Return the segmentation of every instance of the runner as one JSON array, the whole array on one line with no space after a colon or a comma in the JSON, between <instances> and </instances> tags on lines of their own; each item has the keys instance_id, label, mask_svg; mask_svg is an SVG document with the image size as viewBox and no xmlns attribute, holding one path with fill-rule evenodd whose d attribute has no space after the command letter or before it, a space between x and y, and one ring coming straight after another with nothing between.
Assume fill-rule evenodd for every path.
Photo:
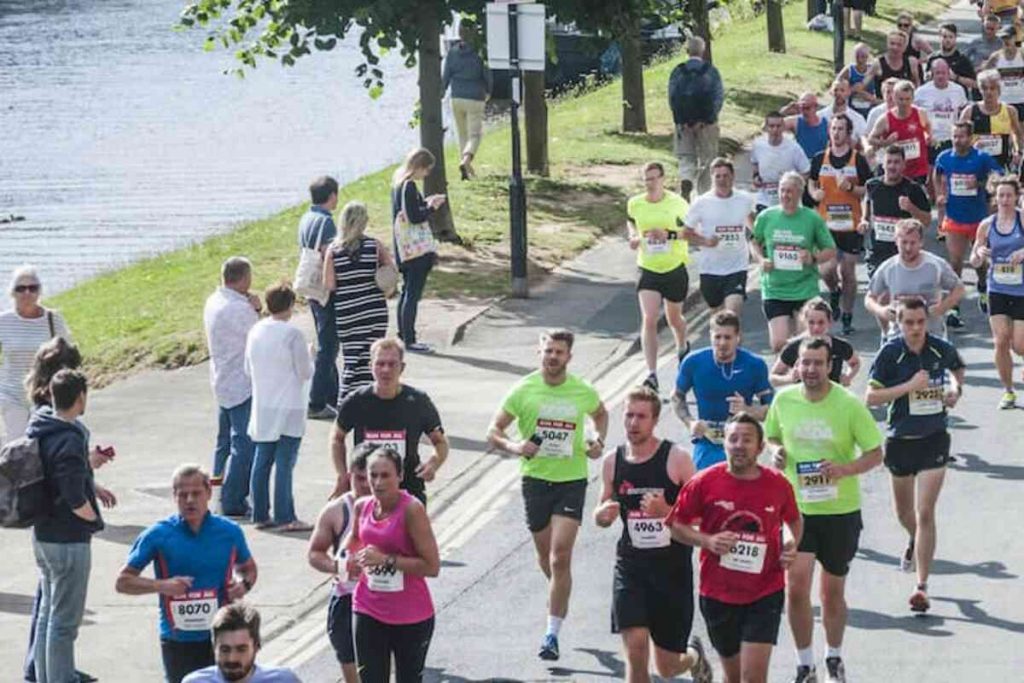
<instances>
[{"instance_id":1,"label":"runner","mask_svg":"<svg viewBox=\"0 0 1024 683\"><path fill-rule=\"evenodd\" d=\"M818 117L829 120L844 114L851 121L851 130L850 134L851 144L855 146L859 144L862 138L866 139L869 132L867 126L865 118L850 106L851 87L849 81L837 78L829 89L833 99L833 103L818 111ZM814 158L810 154L808 158Z\"/></svg>"},{"instance_id":2,"label":"runner","mask_svg":"<svg viewBox=\"0 0 1024 683\"><path fill-rule=\"evenodd\" d=\"M895 103L893 91L899 79L889 78L881 85L882 102L872 108L867 117L867 130L872 131L880 118L884 118L890 109L895 108ZM877 148L873 146L869 135L865 142L865 152L871 166L877 173L881 164L881 160L877 154L885 148Z\"/></svg>"},{"instance_id":3,"label":"runner","mask_svg":"<svg viewBox=\"0 0 1024 683\"><path fill-rule=\"evenodd\" d=\"M958 29L956 23L944 23L939 26L940 44L940 50L931 54L928 59L928 72L932 71L934 62L939 59L945 60L952 73L950 81L961 86L968 94L974 91L976 75L974 67L969 58L960 52L957 47Z\"/></svg>"},{"instance_id":4,"label":"runner","mask_svg":"<svg viewBox=\"0 0 1024 683\"><path fill-rule=\"evenodd\" d=\"M739 314L746 298L747 271L750 259L749 240L754 209L754 199L749 193L734 189L735 170L732 161L720 157L713 160L710 165L713 184L712 190L698 197L686 216L684 223L689 237L701 248L697 255L700 275L700 291L709 308L714 311L724 307Z\"/></svg>"},{"instance_id":5,"label":"runner","mask_svg":"<svg viewBox=\"0 0 1024 683\"><path fill-rule=\"evenodd\" d=\"M327 612L327 633L340 665L345 683L359 683L352 628L352 594L359 579L347 575L345 541L353 526L355 501L371 494L367 471L367 459L374 446L365 444L355 449L348 468L349 488L344 494L329 501L321 511L309 543L307 555L310 567L333 576L331 595Z\"/></svg>"},{"instance_id":6,"label":"runner","mask_svg":"<svg viewBox=\"0 0 1024 683\"><path fill-rule=\"evenodd\" d=\"M886 38L886 52L877 59L874 66L874 82L877 89L876 93L881 97L881 86L884 81L893 77L903 80L910 80L916 85L920 83L920 70L918 58L908 54L908 35L897 28L888 32Z\"/></svg>"},{"instance_id":7,"label":"runner","mask_svg":"<svg viewBox=\"0 0 1024 683\"><path fill-rule=\"evenodd\" d=\"M662 308L675 340L677 354L680 360L687 354L686 327L683 306L689 287L689 277L686 266L689 261L688 245L681 227L689 208L687 201L664 188L664 166L658 162L649 162L643 166L645 193L630 197L627 207L629 247L637 252L636 261L640 271L637 287L642 322L641 343L648 370L645 385L657 391L658 322Z\"/></svg>"},{"instance_id":8,"label":"runner","mask_svg":"<svg viewBox=\"0 0 1024 683\"><path fill-rule=\"evenodd\" d=\"M172 476L172 489L179 511L147 528L136 539L116 580L116 592L131 595L159 594L161 653L167 683L181 683L186 674L215 664L210 628L215 614L222 605L239 600L251 591L257 579L257 568L241 528L235 522L209 512L209 505L212 494L209 473L195 465L180 465ZM154 567L154 579L143 577L141 573L151 562Z\"/></svg>"},{"instance_id":9,"label":"runner","mask_svg":"<svg viewBox=\"0 0 1024 683\"><path fill-rule=\"evenodd\" d=\"M923 58L933 54L933 48L927 39L921 36L916 29L913 14L903 10L897 15L896 24L896 29L905 35L905 44L904 55L908 58L914 58L918 63L918 71L919 79L923 78L921 66Z\"/></svg>"},{"instance_id":10,"label":"runner","mask_svg":"<svg viewBox=\"0 0 1024 683\"><path fill-rule=\"evenodd\" d=\"M885 464L890 473L896 516L909 535L909 541L901 559L901 569L909 572L916 558L918 584L909 601L912 612L926 612L931 605L927 596L929 572L936 545L935 507L943 484L946 464L950 461L950 436L947 430L946 410L954 407L962 395L965 365L959 353L951 344L927 333L927 306L921 299L907 299L899 302L896 315L903 336L886 344L879 352L872 367L866 397L869 407L890 404L885 452ZM946 385L947 370L951 379L948 389Z\"/></svg>"},{"instance_id":11,"label":"runner","mask_svg":"<svg viewBox=\"0 0 1024 683\"><path fill-rule=\"evenodd\" d=\"M882 343L899 332L890 324L895 321L895 305L902 298L922 298L929 306L929 332L942 338L946 337L945 315L961 301L965 291L963 283L945 260L923 249L923 224L915 219L903 219L896 224L896 240L898 255L882 263L871 278L865 298L865 306L882 324Z\"/></svg>"},{"instance_id":12,"label":"runner","mask_svg":"<svg viewBox=\"0 0 1024 683\"><path fill-rule=\"evenodd\" d=\"M995 367L1005 391L998 406L1002 409L1016 408L1016 396L1013 379L1013 353L1024 357L1024 226L1021 219L1021 213L1017 208L1020 197L1020 184L1016 178L1004 178L996 182L996 197L997 213L981 224L972 254L972 266L977 268L987 261L994 265L988 270L989 306L989 321L993 336Z\"/></svg>"},{"instance_id":13,"label":"runner","mask_svg":"<svg viewBox=\"0 0 1024 683\"><path fill-rule=\"evenodd\" d=\"M935 168L934 190L937 205L945 207L946 215L941 227L947 238L946 245L949 262L957 276L961 278L964 263L974 240L978 225L989 213L989 193L987 187L989 175L1003 171L991 156L970 146L971 129L968 124L958 123L954 129L954 147L939 155ZM977 268L978 305L984 314L988 311L985 263ZM948 315L947 324L951 327L958 328L963 326L959 307L954 307Z\"/></svg>"},{"instance_id":14,"label":"runner","mask_svg":"<svg viewBox=\"0 0 1024 683\"><path fill-rule=\"evenodd\" d=\"M796 102L789 105L784 111L798 111L797 115L788 115L785 120L785 129L794 134L795 139L808 159L812 158L826 147L828 139L828 122L819 115L817 95L810 92L804 92Z\"/></svg>"},{"instance_id":15,"label":"runner","mask_svg":"<svg viewBox=\"0 0 1024 683\"><path fill-rule=\"evenodd\" d=\"M1019 151L1022 146L1022 130L1016 108L1000 103L1002 88L1001 79L997 71L990 69L978 74L977 82L982 95L982 100L968 105L961 114L960 122L972 124L972 143L975 148L993 156L1002 167L1008 169L1019 161Z\"/></svg>"},{"instance_id":16,"label":"runner","mask_svg":"<svg viewBox=\"0 0 1024 683\"><path fill-rule=\"evenodd\" d=\"M931 129L928 152L928 164L933 166L939 154L952 146L953 125L957 121L961 111L970 101L963 88L950 83L950 71L948 63L943 59L936 59L931 66L932 80L920 86L914 93L914 105L927 114Z\"/></svg>"},{"instance_id":17,"label":"runner","mask_svg":"<svg viewBox=\"0 0 1024 683\"><path fill-rule=\"evenodd\" d=\"M854 62L845 66L837 76L837 80L844 80L849 82L851 90L850 106L859 114L866 119L871 109L882 100L875 94L874 77L874 69L869 46L864 43L857 43L853 49Z\"/></svg>"},{"instance_id":18,"label":"runner","mask_svg":"<svg viewBox=\"0 0 1024 683\"><path fill-rule=\"evenodd\" d=\"M861 362L859 355L846 340L831 335L832 311L828 303L818 296L806 302L801 312L801 317L805 330L803 334L789 341L780 354L771 370L770 383L777 388L800 382L799 374L796 368L800 345L806 337L820 337L829 342L831 351L829 375L829 380L849 387L860 368Z\"/></svg>"},{"instance_id":19,"label":"runner","mask_svg":"<svg viewBox=\"0 0 1024 683\"><path fill-rule=\"evenodd\" d=\"M990 14L985 16L982 22L982 34L970 42L964 49L964 53L971 61L977 71L983 71L982 65L992 54L1000 49L1003 44L1002 39L998 36L1001 26L998 16Z\"/></svg>"},{"instance_id":20,"label":"runner","mask_svg":"<svg viewBox=\"0 0 1024 683\"><path fill-rule=\"evenodd\" d=\"M729 416L742 411L763 419L773 395L766 364L760 356L740 347L741 338L740 317L731 311L721 311L713 316L710 326L711 346L697 351L687 358L680 367L672 400L675 413L687 428L694 444L694 461L699 471L724 460L723 437L724 423ZM698 414L692 416L687 401L687 394L693 390Z\"/></svg>"},{"instance_id":21,"label":"runner","mask_svg":"<svg viewBox=\"0 0 1024 683\"><path fill-rule=\"evenodd\" d=\"M831 353L828 342L817 337L802 340L797 365L803 383L782 389L769 409L764 432L773 449L773 461L792 483L805 524L796 559L787 570L787 613L797 651L798 665L794 683L817 681L812 641L814 622L810 594L816 560L822 565L821 586L822 616L827 646L825 661L827 683L846 681L841 649L846 622L845 579L857 550L861 526L859 477L882 462L881 435L867 407L849 391L827 380Z\"/></svg>"},{"instance_id":22,"label":"runner","mask_svg":"<svg viewBox=\"0 0 1024 683\"><path fill-rule=\"evenodd\" d=\"M1015 43L1016 31L1011 24L999 30L999 36L1003 43L1002 48L991 55L983 64L983 70L994 69L999 73L1002 87L1000 102L1013 105L1017 111L1019 120L1024 111L1024 55Z\"/></svg>"},{"instance_id":23,"label":"runner","mask_svg":"<svg viewBox=\"0 0 1024 683\"><path fill-rule=\"evenodd\" d=\"M837 248L837 258L818 265L821 277L829 289L833 314L838 316L841 310L843 335L853 334L853 307L857 292L856 266L859 256L863 251L863 236L857 229L861 221L861 200L865 191L865 183L873 176L865 157L852 148L850 119L841 113L830 120L830 142L828 148L812 160L809 184L809 194L818 204L818 212L825 221Z\"/></svg>"},{"instance_id":24,"label":"runner","mask_svg":"<svg viewBox=\"0 0 1024 683\"><path fill-rule=\"evenodd\" d=\"M761 268L761 286L764 312L769 324L770 343L773 352L778 353L793 334L794 327L793 318L807 300L818 295L818 266L833 259L836 254L835 243L823 219L813 210L799 205L804 189L804 179L798 174L788 171L779 182L781 206L767 209L760 214L755 223L751 248Z\"/></svg>"},{"instance_id":25,"label":"runner","mask_svg":"<svg viewBox=\"0 0 1024 683\"><path fill-rule=\"evenodd\" d=\"M549 595L547 628L538 656L546 660L557 660L559 656L559 632L567 613L572 581L571 568L572 551L583 514L588 473L587 459L601 456L608 424L607 412L595 389L584 380L568 372L574 338L569 330L551 330L542 335L540 341L541 369L523 377L506 395L488 430L488 440L492 447L521 456L522 488L528 529L532 534L540 568L549 582ZM504 430L517 421L518 440L509 438ZM588 416L597 434L592 438L587 437L585 425Z\"/></svg>"},{"instance_id":26,"label":"runner","mask_svg":"<svg viewBox=\"0 0 1024 683\"><path fill-rule=\"evenodd\" d=\"M346 466L346 435L352 431L355 446L365 442L393 448L403 459L403 487L426 505L425 482L432 482L437 471L447 459L450 447L437 410L427 393L400 382L405 366L404 358L405 346L399 339L386 338L375 341L370 348L370 364L374 382L349 394L338 407L338 415L331 433L331 452L338 479L331 497L336 497L348 490L349 479ZM422 436L429 438L435 453L424 461L418 452Z\"/></svg>"},{"instance_id":27,"label":"runner","mask_svg":"<svg viewBox=\"0 0 1024 683\"><path fill-rule=\"evenodd\" d=\"M750 157L753 173L753 183L757 191L757 212L779 204L778 181L785 172L794 171L804 176L809 173L810 163L800 144L793 138L784 135L785 125L785 118L779 111L766 114L764 127L765 135L758 138L752 145Z\"/></svg>"},{"instance_id":28,"label":"runner","mask_svg":"<svg viewBox=\"0 0 1024 683\"><path fill-rule=\"evenodd\" d=\"M653 647L655 672L664 679L688 672L697 683L711 683L712 672L705 658L703 645L697 636L690 637L693 617L692 553L690 548L672 540L669 527L665 520L681 488L694 475L694 466L688 453L676 444L654 436L662 405L658 395L644 386L630 391L625 400L624 425L627 442L606 454L602 462L602 490L594 518L597 525L607 528L620 518L623 526L617 549L613 585L612 632L621 634L626 660L625 680L631 683L649 683L650 652Z\"/></svg>"},{"instance_id":29,"label":"runner","mask_svg":"<svg viewBox=\"0 0 1024 683\"><path fill-rule=\"evenodd\" d=\"M883 148L896 143L903 148L906 162L905 173L910 179L922 184L926 183L929 171L928 150L931 133L930 121L927 114L913 104L915 92L913 83L907 80L897 82L894 88L894 96L895 108L888 111L887 115L879 118L870 135L870 144L875 148Z\"/></svg>"},{"instance_id":30,"label":"runner","mask_svg":"<svg viewBox=\"0 0 1024 683\"><path fill-rule=\"evenodd\" d=\"M784 601L784 571L793 564L804 525L791 487L782 475L756 463L764 445L763 430L758 420L744 411L730 418L726 426L727 463L709 468L690 481L680 494L669 518L674 537L700 548L700 606L713 646L720 656L727 683L766 683L771 652L777 641Z\"/></svg>"}]
</instances>

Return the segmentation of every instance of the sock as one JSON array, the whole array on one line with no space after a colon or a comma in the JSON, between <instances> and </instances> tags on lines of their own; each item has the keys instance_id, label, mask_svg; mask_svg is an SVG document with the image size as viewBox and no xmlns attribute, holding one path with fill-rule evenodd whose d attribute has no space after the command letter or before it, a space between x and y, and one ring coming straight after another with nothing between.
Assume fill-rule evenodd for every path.
<instances>
[{"instance_id":1,"label":"sock","mask_svg":"<svg viewBox=\"0 0 1024 683\"><path fill-rule=\"evenodd\" d=\"M827 649L826 658L841 658L841 646L837 647L828 646Z\"/></svg>"},{"instance_id":2,"label":"sock","mask_svg":"<svg viewBox=\"0 0 1024 683\"><path fill-rule=\"evenodd\" d=\"M559 635L560 629L563 623L564 618L557 617L549 614L547 621L547 628L546 635L553 635L556 637Z\"/></svg>"},{"instance_id":3,"label":"sock","mask_svg":"<svg viewBox=\"0 0 1024 683\"><path fill-rule=\"evenodd\" d=\"M814 663L814 654L813 647L809 647L802 649L797 649L797 655L800 666L804 666L813 667Z\"/></svg>"}]
</instances>

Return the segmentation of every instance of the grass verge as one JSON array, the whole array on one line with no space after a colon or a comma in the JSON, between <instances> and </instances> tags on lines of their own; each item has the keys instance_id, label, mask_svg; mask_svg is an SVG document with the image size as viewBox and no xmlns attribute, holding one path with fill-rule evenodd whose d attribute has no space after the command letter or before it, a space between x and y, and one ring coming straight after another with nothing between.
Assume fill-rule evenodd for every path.
<instances>
[{"instance_id":1,"label":"grass verge","mask_svg":"<svg viewBox=\"0 0 1024 683\"><path fill-rule=\"evenodd\" d=\"M293 272L296 259L295 228L305 206L296 206L264 219L242 224L228 234L94 278L49 300L49 304L63 311L83 351L91 377L99 384L144 367L172 368L205 360L201 310L206 296L217 284L220 263L230 255L245 254L254 262L257 288ZM621 227L625 198L641 188L634 180L638 163L657 158L672 168L671 115L666 103L667 81L678 57L655 63L645 71L648 134L620 134L621 88L617 81L575 97L564 97L549 103L551 178L528 177L531 268L540 273L592 245L598 238ZM804 27L805 3L794 1L785 7L787 54L768 53L765 17L743 18L725 25L713 44L715 61L728 89L721 121L726 150L757 133L764 113L783 104L805 89L822 90L831 78L832 35L808 32ZM508 284L507 188L509 129L504 124L488 132L476 162L479 178L472 183L451 182L449 196L464 247L443 246L441 263L429 281L427 297L487 297L505 292ZM340 203L357 198L368 204L373 234L386 237L391 167L344 186ZM911 9L922 23L941 13L952 0L879 0L877 18L866 18L866 40L878 50L899 9ZM457 152L450 147L446 161L456 175Z\"/></svg>"}]
</instances>

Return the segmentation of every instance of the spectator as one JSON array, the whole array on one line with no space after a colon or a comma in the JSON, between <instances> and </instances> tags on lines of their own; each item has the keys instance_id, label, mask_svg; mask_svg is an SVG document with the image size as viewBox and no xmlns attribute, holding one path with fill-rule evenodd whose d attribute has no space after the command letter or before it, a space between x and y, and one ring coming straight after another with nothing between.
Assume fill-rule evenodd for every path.
<instances>
[{"instance_id":1,"label":"spectator","mask_svg":"<svg viewBox=\"0 0 1024 683\"><path fill-rule=\"evenodd\" d=\"M214 456L213 475L220 478L226 470L221 499L222 512L229 516L246 518L249 514L248 496L254 447L247 434L251 408L251 384L244 367L246 339L250 329L257 323L263 305L251 292L252 272L250 261L242 257L231 257L222 265L222 285L206 301L204 312L204 325L210 356L211 385L219 408L218 431Z\"/></svg>"},{"instance_id":2,"label":"spectator","mask_svg":"<svg viewBox=\"0 0 1024 683\"><path fill-rule=\"evenodd\" d=\"M314 374L309 395L308 418L330 420L337 416L335 409L339 399L339 380L337 368L338 340L336 329L334 292L329 290L328 300L322 303L311 298L308 302L314 321L317 338L317 348ZM337 231L332 215L338 203L338 182L329 176L321 176L310 185L311 205L300 221L298 231L300 248L317 249L323 255L327 247L337 236Z\"/></svg>"},{"instance_id":3,"label":"spectator","mask_svg":"<svg viewBox=\"0 0 1024 683\"><path fill-rule=\"evenodd\" d=\"M249 332L245 352L245 371L252 383L252 410L247 432L255 446L255 457L252 469L250 487L252 494L252 521L259 528L278 526L285 532L309 531L312 525L298 520L295 513L292 486L292 476L305 426L305 400L307 384L313 373L310 355L302 332L289 322L294 310L295 294L288 283L283 282L266 289L265 298L270 317L260 321ZM272 523L269 514L269 483L271 468L275 471L273 514Z\"/></svg>"},{"instance_id":4,"label":"spectator","mask_svg":"<svg viewBox=\"0 0 1024 683\"><path fill-rule=\"evenodd\" d=\"M93 479L93 467L100 467L106 461L101 457L90 458L88 443L90 433L78 419L86 412L87 384L85 376L76 370L64 369L56 373L50 384L53 406L43 406L31 416L26 432L27 436L38 441L47 493L52 503L51 509L34 524L33 547L40 572L42 593L36 622L34 655L36 680L40 683L66 683L76 680L74 645L84 612L91 562L91 536L104 527L97 500L97 491Z\"/></svg>"},{"instance_id":5,"label":"spectator","mask_svg":"<svg viewBox=\"0 0 1024 683\"><path fill-rule=\"evenodd\" d=\"M459 167L462 179L467 180L476 175L472 164L481 141L485 103L492 91L492 77L490 69L486 67L471 42L476 34L475 26L464 17L459 24L459 41L452 46L444 59L442 78L442 93L451 87L451 107L456 126L459 147L462 153Z\"/></svg>"},{"instance_id":6,"label":"spectator","mask_svg":"<svg viewBox=\"0 0 1024 683\"><path fill-rule=\"evenodd\" d=\"M300 679L289 669L276 667L264 668L257 665L255 659L261 647L260 626L260 614L252 607L243 603L235 603L221 608L213 618L212 627L216 664L189 674L185 679L185 683L299 683Z\"/></svg>"},{"instance_id":7,"label":"spectator","mask_svg":"<svg viewBox=\"0 0 1024 683\"><path fill-rule=\"evenodd\" d=\"M860 40L862 36L862 28L864 11L868 9L869 0L847 0L844 4L843 10L844 14L844 24L850 38L856 40Z\"/></svg>"},{"instance_id":8,"label":"spectator","mask_svg":"<svg viewBox=\"0 0 1024 683\"><path fill-rule=\"evenodd\" d=\"M845 80L849 82L851 91L850 107L865 119L873 106L881 100L876 96L873 80L875 76L874 65L872 60L869 46L863 43L858 43L854 48L854 62L845 66L837 76L837 80Z\"/></svg>"},{"instance_id":9,"label":"spectator","mask_svg":"<svg viewBox=\"0 0 1024 683\"><path fill-rule=\"evenodd\" d=\"M23 436L30 414L29 406L26 400L24 382L30 370L37 351L44 343L56 336L70 338L70 333L63 318L58 312L47 309L39 304L42 291L41 281L35 268L31 266L23 266L13 271L8 292L14 301L14 309L0 313L0 351L2 358L0 369L0 408L7 436L0 440L0 444Z\"/></svg>"},{"instance_id":10,"label":"spectator","mask_svg":"<svg viewBox=\"0 0 1024 683\"><path fill-rule=\"evenodd\" d=\"M676 66L670 76L669 85L669 100L675 125L675 153L679 161L680 193L688 202L695 185L700 195L707 192L711 186L709 167L711 161L718 156L719 135L718 116L724 102L724 90L721 77L717 69L704 59L706 42L699 36L691 36L687 42L687 61Z\"/></svg>"},{"instance_id":11,"label":"spectator","mask_svg":"<svg viewBox=\"0 0 1024 683\"><path fill-rule=\"evenodd\" d=\"M964 49L964 54L971 62L976 71L983 70L982 65L991 55L1004 45L998 34L1000 27L1000 18L994 14L987 14L982 22L983 34L970 42Z\"/></svg>"},{"instance_id":12,"label":"spectator","mask_svg":"<svg viewBox=\"0 0 1024 683\"><path fill-rule=\"evenodd\" d=\"M411 231L399 239L397 228L395 234L395 258L403 278L403 285L398 305L398 334L410 352L431 352L431 346L417 342L415 326L419 302L422 296L429 273L437 261L436 248L428 229L420 232L422 240L407 239ZM394 221L401 216L410 227L427 224L431 214L446 202L446 195L440 194L423 197L415 182L424 180L431 172L435 163L434 155L424 147L411 151L395 172L392 185L392 217Z\"/></svg>"},{"instance_id":13,"label":"spectator","mask_svg":"<svg viewBox=\"0 0 1024 683\"><path fill-rule=\"evenodd\" d=\"M324 284L334 293L336 327L335 334L342 347L344 367L339 398L339 405L350 393L372 382L369 364L370 345L387 334L388 312L384 293L378 288L375 278L378 267L383 264L390 265L394 263L389 251L380 241L365 234L368 222L367 206L360 202L348 202L341 213L342 232L327 249L324 267Z\"/></svg>"}]
</instances>

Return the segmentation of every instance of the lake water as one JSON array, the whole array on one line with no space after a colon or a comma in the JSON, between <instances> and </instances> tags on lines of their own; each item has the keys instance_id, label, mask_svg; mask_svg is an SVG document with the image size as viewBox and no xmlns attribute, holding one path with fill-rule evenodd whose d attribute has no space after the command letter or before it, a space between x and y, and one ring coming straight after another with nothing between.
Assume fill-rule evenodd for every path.
<instances>
[{"instance_id":1,"label":"lake water","mask_svg":"<svg viewBox=\"0 0 1024 683\"><path fill-rule=\"evenodd\" d=\"M237 221L264 216L308 198L308 182L326 172L344 183L397 160L418 141L418 132L408 126L416 99L416 70L405 70L397 53L382 60L387 74L384 96L373 102L353 73L362 56L352 38L329 53L313 53L290 69L268 60L242 80L222 72L233 65L229 51L202 52L203 30L172 31L184 2L169 0L0 0L0 216L24 215L25 221L0 225L0 282L5 289L9 271L19 263L37 264L49 292L64 289L91 275L228 230Z\"/></svg>"}]
</instances>

